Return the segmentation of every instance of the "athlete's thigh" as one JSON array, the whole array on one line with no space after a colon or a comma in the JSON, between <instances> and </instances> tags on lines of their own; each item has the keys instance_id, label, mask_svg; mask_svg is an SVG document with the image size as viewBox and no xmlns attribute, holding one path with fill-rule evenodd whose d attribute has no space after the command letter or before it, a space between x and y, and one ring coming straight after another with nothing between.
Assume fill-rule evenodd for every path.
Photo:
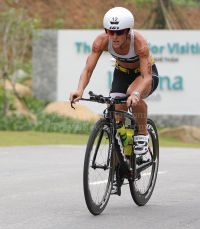
<instances>
[{"instance_id":1,"label":"athlete's thigh","mask_svg":"<svg viewBox=\"0 0 200 229\"><path fill-rule=\"evenodd\" d=\"M137 90L138 86L144 82L142 82L143 80L142 76L138 76L131 84L128 88L126 94L130 94L134 91ZM151 90L152 86L152 83L150 86L146 88L141 98L143 99L147 97L149 94Z\"/></svg>"}]
</instances>

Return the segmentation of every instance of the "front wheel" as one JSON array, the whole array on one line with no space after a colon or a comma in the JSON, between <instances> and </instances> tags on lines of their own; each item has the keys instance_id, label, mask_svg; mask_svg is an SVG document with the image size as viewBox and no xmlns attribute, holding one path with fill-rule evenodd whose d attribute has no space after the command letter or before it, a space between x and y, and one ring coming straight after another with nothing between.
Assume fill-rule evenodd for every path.
<instances>
[{"instance_id":1,"label":"front wheel","mask_svg":"<svg viewBox=\"0 0 200 229\"><path fill-rule=\"evenodd\" d=\"M92 214L97 215L101 213L105 208L107 204L109 199L113 181L115 165L115 156L113 152L112 145L109 123L106 119L100 119L96 124L93 129L90 135L87 146L86 151L84 165L83 179L85 200L89 210Z\"/></svg>"},{"instance_id":2,"label":"front wheel","mask_svg":"<svg viewBox=\"0 0 200 229\"><path fill-rule=\"evenodd\" d=\"M157 131L155 125L151 119L147 119L147 128L150 138L149 148L148 152L144 155L142 156L137 155L136 158L136 169L145 164L150 163L150 166L148 166L138 174L137 173L137 178L133 181L129 181L129 184L132 197L134 201L137 205L142 206L146 204L149 200L153 192L155 185L157 177L158 168L159 162L159 144Z\"/></svg>"}]
</instances>

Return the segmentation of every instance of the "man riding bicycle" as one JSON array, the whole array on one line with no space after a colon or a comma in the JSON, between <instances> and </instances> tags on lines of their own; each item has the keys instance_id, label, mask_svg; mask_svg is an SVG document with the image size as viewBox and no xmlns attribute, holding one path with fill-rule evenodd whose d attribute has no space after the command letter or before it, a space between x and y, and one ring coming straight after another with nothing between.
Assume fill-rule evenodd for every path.
<instances>
[{"instance_id":1,"label":"man riding bicycle","mask_svg":"<svg viewBox=\"0 0 200 229\"><path fill-rule=\"evenodd\" d=\"M70 94L70 98L71 102L76 95L74 102L79 101L82 97L85 88L89 82L90 78L99 58L104 51L108 51L116 61L113 77L112 87L110 91L110 97L123 96L126 94L131 94L127 100L127 104L117 104L115 109L127 111L129 106L132 106L132 110L138 127L138 136L134 137L135 146L134 147L134 153L139 154L143 154L147 152L149 139L148 132L146 127L147 121L147 105L143 99L144 99L154 92L158 85L159 80L156 66L150 54L147 41L143 34L136 30L133 30L134 18L130 11L122 7L116 7L111 9L105 14L103 22L105 30L105 32L97 36L92 46L92 51L88 57L86 65L81 74L78 86L77 91ZM117 116L115 120L125 122L124 118Z\"/></svg>"}]
</instances>

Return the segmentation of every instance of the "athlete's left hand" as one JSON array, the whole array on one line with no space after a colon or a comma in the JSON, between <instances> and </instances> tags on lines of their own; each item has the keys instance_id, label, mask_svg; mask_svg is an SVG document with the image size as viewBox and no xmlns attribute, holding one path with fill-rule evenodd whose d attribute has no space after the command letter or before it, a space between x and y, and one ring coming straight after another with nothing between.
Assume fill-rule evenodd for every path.
<instances>
[{"instance_id":1,"label":"athlete's left hand","mask_svg":"<svg viewBox=\"0 0 200 229\"><path fill-rule=\"evenodd\" d=\"M127 102L127 106L129 107L132 106L130 105L135 106L139 104L139 99L136 95L132 94L128 97Z\"/></svg>"}]
</instances>

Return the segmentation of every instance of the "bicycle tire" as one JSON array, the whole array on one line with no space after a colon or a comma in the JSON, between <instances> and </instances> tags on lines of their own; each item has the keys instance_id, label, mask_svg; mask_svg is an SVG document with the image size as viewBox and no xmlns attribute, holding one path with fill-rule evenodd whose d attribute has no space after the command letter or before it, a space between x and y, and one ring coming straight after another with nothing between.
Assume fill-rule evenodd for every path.
<instances>
[{"instance_id":1,"label":"bicycle tire","mask_svg":"<svg viewBox=\"0 0 200 229\"><path fill-rule=\"evenodd\" d=\"M105 208L109 200L113 181L115 166L115 155L113 149L111 149L110 140L111 139L110 132L109 123L107 119L100 119L95 125L90 135L86 149L84 164L83 179L84 195L87 207L90 212L94 215L99 215ZM109 162L109 168L105 170L104 169L92 168L92 160L95 158L95 164L101 165L105 164L107 159ZM109 140L107 144L103 145L104 140ZM99 197L95 196L95 191L96 193L103 196ZM96 148L97 150L96 157L94 156ZM110 156L108 160L108 155L110 151ZM108 137L103 137L105 132L105 135ZM101 191L101 188L106 190ZM97 144L95 143L97 138ZM97 173L97 179L95 177ZM101 138L102 132L103 136Z\"/></svg>"},{"instance_id":2,"label":"bicycle tire","mask_svg":"<svg viewBox=\"0 0 200 229\"><path fill-rule=\"evenodd\" d=\"M153 192L156 182L158 169L159 161L159 143L157 131L156 127L154 123L151 119L147 119L147 129L149 133L152 144L152 155L148 152L151 158L153 158L153 163L151 167L148 168L152 170L148 173L147 171L143 171L144 173L139 175L140 176L138 180L137 179L133 181L129 181L130 190L132 197L134 201L138 206L142 206L146 204L149 200ZM139 183L140 181L143 186L145 182L143 180L142 182L143 176L145 180L145 176L147 177L149 174L149 181L147 181L146 190L144 187L142 188L139 187ZM143 157L148 157L148 155L143 155L145 156L140 156L142 161L143 159L144 161Z\"/></svg>"}]
</instances>

